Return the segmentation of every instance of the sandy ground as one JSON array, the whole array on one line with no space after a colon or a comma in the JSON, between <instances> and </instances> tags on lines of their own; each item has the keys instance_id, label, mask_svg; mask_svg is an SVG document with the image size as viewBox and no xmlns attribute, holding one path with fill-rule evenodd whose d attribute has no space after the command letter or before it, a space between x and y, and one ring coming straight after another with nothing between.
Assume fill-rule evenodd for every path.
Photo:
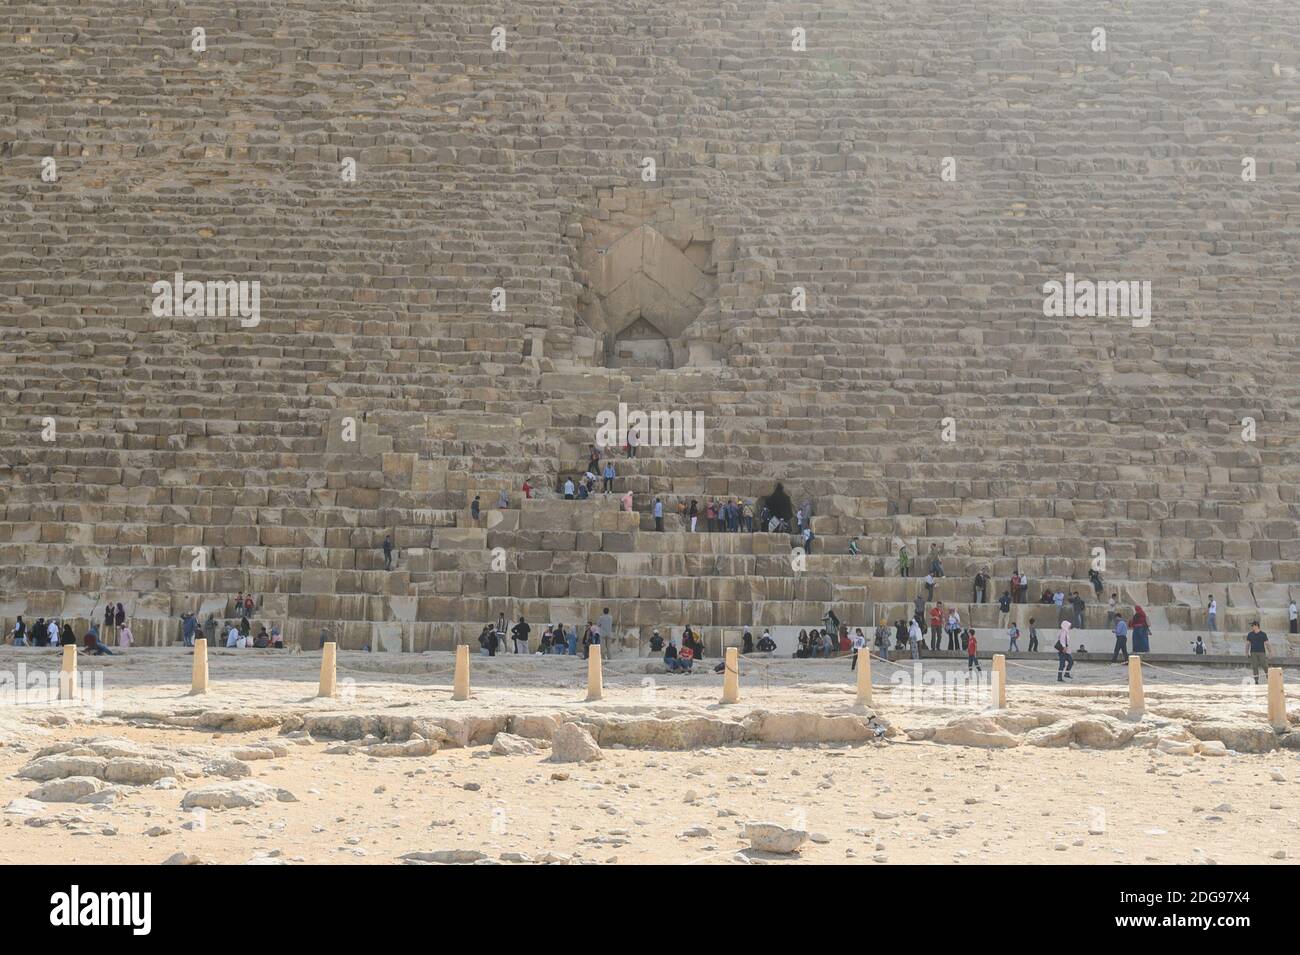
<instances>
[{"instance_id":1,"label":"sandy ground","mask_svg":"<svg viewBox=\"0 0 1300 955\"><path fill-rule=\"evenodd\" d=\"M709 672L683 677L649 672L648 661L620 660L607 664L603 702L585 703L585 664L571 658L473 658L474 698L450 701L452 655L341 655L339 698L315 699L320 655L238 651L211 655L212 692L189 697L189 651L168 648L81 662L82 674L102 673L104 693L93 708L3 704L0 713L0 863L159 863L179 852L205 863L392 863L406 853L469 850L489 860L645 863L1284 863L1300 856L1300 750L1285 748L1220 755L1176 755L1136 742L1116 748L952 745L926 739L938 726L987 713L987 698L964 699L961 687L917 695L892 686L903 670L876 663L872 710L854 710L854 677L845 661L745 661L740 705L719 706L722 677ZM27 801L39 782L16 775L43 749L94 738L158 753L229 754L262 741L278 742L281 755L246 761L248 779L287 791L295 801L228 809L182 809L181 798L195 787L233 782L212 774L117 787L111 804ZM530 716L641 721L652 728L682 717L716 725L776 712L803 740L782 744L748 741L674 749L634 748L603 742L600 761L554 763L543 739L533 755L492 755L493 724L517 730ZM1223 723L1253 729L1266 724L1263 690L1241 683L1243 671L1186 667L1148 672L1146 729ZM1124 716L1128 699L1123 666L1079 663L1076 685L1058 685L1049 662L1010 667L1008 715L1030 721ZM298 730L303 716L374 716L442 720L469 733L468 745L447 744L433 755L390 757L338 752L340 740ZM797 855L753 852L742 829L750 821L770 821L811 834ZM854 714L891 727L885 738L826 741L815 738ZM0 672L53 667L53 653L0 648ZM928 664L927 672L956 674L951 664ZM226 717L233 729L207 729Z\"/></svg>"}]
</instances>

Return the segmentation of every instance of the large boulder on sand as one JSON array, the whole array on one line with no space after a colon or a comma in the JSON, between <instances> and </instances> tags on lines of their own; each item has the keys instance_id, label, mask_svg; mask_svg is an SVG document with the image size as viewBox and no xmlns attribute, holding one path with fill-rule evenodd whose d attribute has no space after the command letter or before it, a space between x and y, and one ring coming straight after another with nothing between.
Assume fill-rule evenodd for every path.
<instances>
[{"instance_id":1,"label":"large boulder on sand","mask_svg":"<svg viewBox=\"0 0 1300 955\"><path fill-rule=\"evenodd\" d=\"M535 745L529 740L519 736L506 733L497 733L491 748L492 755L535 755L538 751Z\"/></svg>"},{"instance_id":2,"label":"large boulder on sand","mask_svg":"<svg viewBox=\"0 0 1300 955\"><path fill-rule=\"evenodd\" d=\"M75 776L102 778L108 762L104 757L52 755L34 759L18 771L17 777L39 781L45 781Z\"/></svg>"},{"instance_id":3,"label":"large boulder on sand","mask_svg":"<svg viewBox=\"0 0 1300 955\"><path fill-rule=\"evenodd\" d=\"M562 724L555 732L552 742L552 753L551 760L557 762L583 762L603 759L603 753L589 732L582 726L572 722Z\"/></svg>"},{"instance_id":4,"label":"large boulder on sand","mask_svg":"<svg viewBox=\"0 0 1300 955\"><path fill-rule=\"evenodd\" d=\"M47 781L28 794L28 798L45 802L74 802L86 796L100 792L105 789L105 784L99 778L83 776L73 776Z\"/></svg>"},{"instance_id":5,"label":"large boulder on sand","mask_svg":"<svg viewBox=\"0 0 1300 955\"><path fill-rule=\"evenodd\" d=\"M1021 742L1020 738L1002 727L991 718L979 716L965 716L956 719L943 726L936 729L932 737L934 742L947 744L989 748L1009 748L1019 746Z\"/></svg>"},{"instance_id":6,"label":"large boulder on sand","mask_svg":"<svg viewBox=\"0 0 1300 955\"><path fill-rule=\"evenodd\" d=\"M780 854L789 854L797 852L808 838L808 834L805 830L789 828L771 822L752 822L745 825L742 836L749 842L751 850Z\"/></svg>"},{"instance_id":7,"label":"large boulder on sand","mask_svg":"<svg viewBox=\"0 0 1300 955\"><path fill-rule=\"evenodd\" d=\"M1188 730L1201 741L1216 740L1221 742L1229 749L1239 752L1258 753L1271 751L1278 746L1278 734L1266 724L1258 723L1216 721L1189 724Z\"/></svg>"},{"instance_id":8,"label":"large boulder on sand","mask_svg":"<svg viewBox=\"0 0 1300 955\"><path fill-rule=\"evenodd\" d=\"M295 797L286 790L277 788L251 780L243 780L238 782L210 784L193 789L186 793L181 803L182 808L222 809L251 807L274 801L296 801Z\"/></svg>"}]
</instances>

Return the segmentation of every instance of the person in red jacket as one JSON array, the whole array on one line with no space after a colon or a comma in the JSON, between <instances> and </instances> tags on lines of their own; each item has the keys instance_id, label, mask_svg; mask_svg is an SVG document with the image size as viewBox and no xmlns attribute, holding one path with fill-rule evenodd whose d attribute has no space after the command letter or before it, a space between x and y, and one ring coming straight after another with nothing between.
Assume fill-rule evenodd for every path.
<instances>
[{"instance_id":1,"label":"person in red jacket","mask_svg":"<svg viewBox=\"0 0 1300 955\"><path fill-rule=\"evenodd\" d=\"M941 650L940 646L945 616L941 600L929 611L929 625L931 634L930 649L934 651Z\"/></svg>"},{"instance_id":2,"label":"person in red jacket","mask_svg":"<svg viewBox=\"0 0 1300 955\"><path fill-rule=\"evenodd\" d=\"M977 643L975 631L971 629L968 634L967 648L968 660L968 672L972 669L982 672L977 655Z\"/></svg>"}]
</instances>

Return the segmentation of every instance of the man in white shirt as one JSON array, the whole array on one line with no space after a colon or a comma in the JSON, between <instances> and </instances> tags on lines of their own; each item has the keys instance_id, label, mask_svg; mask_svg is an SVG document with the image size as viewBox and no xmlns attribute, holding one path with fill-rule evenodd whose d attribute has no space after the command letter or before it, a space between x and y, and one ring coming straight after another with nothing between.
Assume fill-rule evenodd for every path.
<instances>
[{"instance_id":1,"label":"man in white shirt","mask_svg":"<svg viewBox=\"0 0 1300 955\"><path fill-rule=\"evenodd\" d=\"M1298 613L1296 601L1292 600L1289 605L1289 611L1290 633L1295 634L1297 633L1298 622L1300 622L1300 613Z\"/></svg>"},{"instance_id":2,"label":"man in white shirt","mask_svg":"<svg viewBox=\"0 0 1300 955\"><path fill-rule=\"evenodd\" d=\"M59 628L58 624L55 620L51 620L48 625L49 646L56 647L60 646L59 633Z\"/></svg>"},{"instance_id":3,"label":"man in white shirt","mask_svg":"<svg viewBox=\"0 0 1300 955\"><path fill-rule=\"evenodd\" d=\"M1213 633L1216 629L1217 603L1213 595L1210 596L1207 610L1208 628Z\"/></svg>"},{"instance_id":4,"label":"man in white shirt","mask_svg":"<svg viewBox=\"0 0 1300 955\"><path fill-rule=\"evenodd\" d=\"M564 488L564 496L566 500L571 500L574 496L574 483L570 478L566 478L563 488Z\"/></svg>"}]
</instances>

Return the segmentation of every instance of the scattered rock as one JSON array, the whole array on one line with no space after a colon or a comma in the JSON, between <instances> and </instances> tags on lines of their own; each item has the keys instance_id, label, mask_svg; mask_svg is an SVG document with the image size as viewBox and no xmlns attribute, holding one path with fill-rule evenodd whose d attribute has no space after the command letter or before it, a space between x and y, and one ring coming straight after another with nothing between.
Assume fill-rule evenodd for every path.
<instances>
[{"instance_id":1,"label":"scattered rock","mask_svg":"<svg viewBox=\"0 0 1300 955\"><path fill-rule=\"evenodd\" d=\"M234 783L215 783L193 789L186 793L181 803L182 808L225 809L250 807L274 801L297 801L287 790L279 789L253 780L245 780Z\"/></svg>"},{"instance_id":2,"label":"scattered rock","mask_svg":"<svg viewBox=\"0 0 1300 955\"><path fill-rule=\"evenodd\" d=\"M584 728L575 723L569 722L561 725L555 732L552 742L552 751L551 760L557 762L583 762L603 759L603 754L590 733Z\"/></svg>"},{"instance_id":3,"label":"scattered rock","mask_svg":"<svg viewBox=\"0 0 1300 955\"><path fill-rule=\"evenodd\" d=\"M752 822L746 824L743 831L743 836L749 843L752 850L777 854L791 854L797 852L809 836L805 830L787 828L775 823L763 822Z\"/></svg>"}]
</instances>

